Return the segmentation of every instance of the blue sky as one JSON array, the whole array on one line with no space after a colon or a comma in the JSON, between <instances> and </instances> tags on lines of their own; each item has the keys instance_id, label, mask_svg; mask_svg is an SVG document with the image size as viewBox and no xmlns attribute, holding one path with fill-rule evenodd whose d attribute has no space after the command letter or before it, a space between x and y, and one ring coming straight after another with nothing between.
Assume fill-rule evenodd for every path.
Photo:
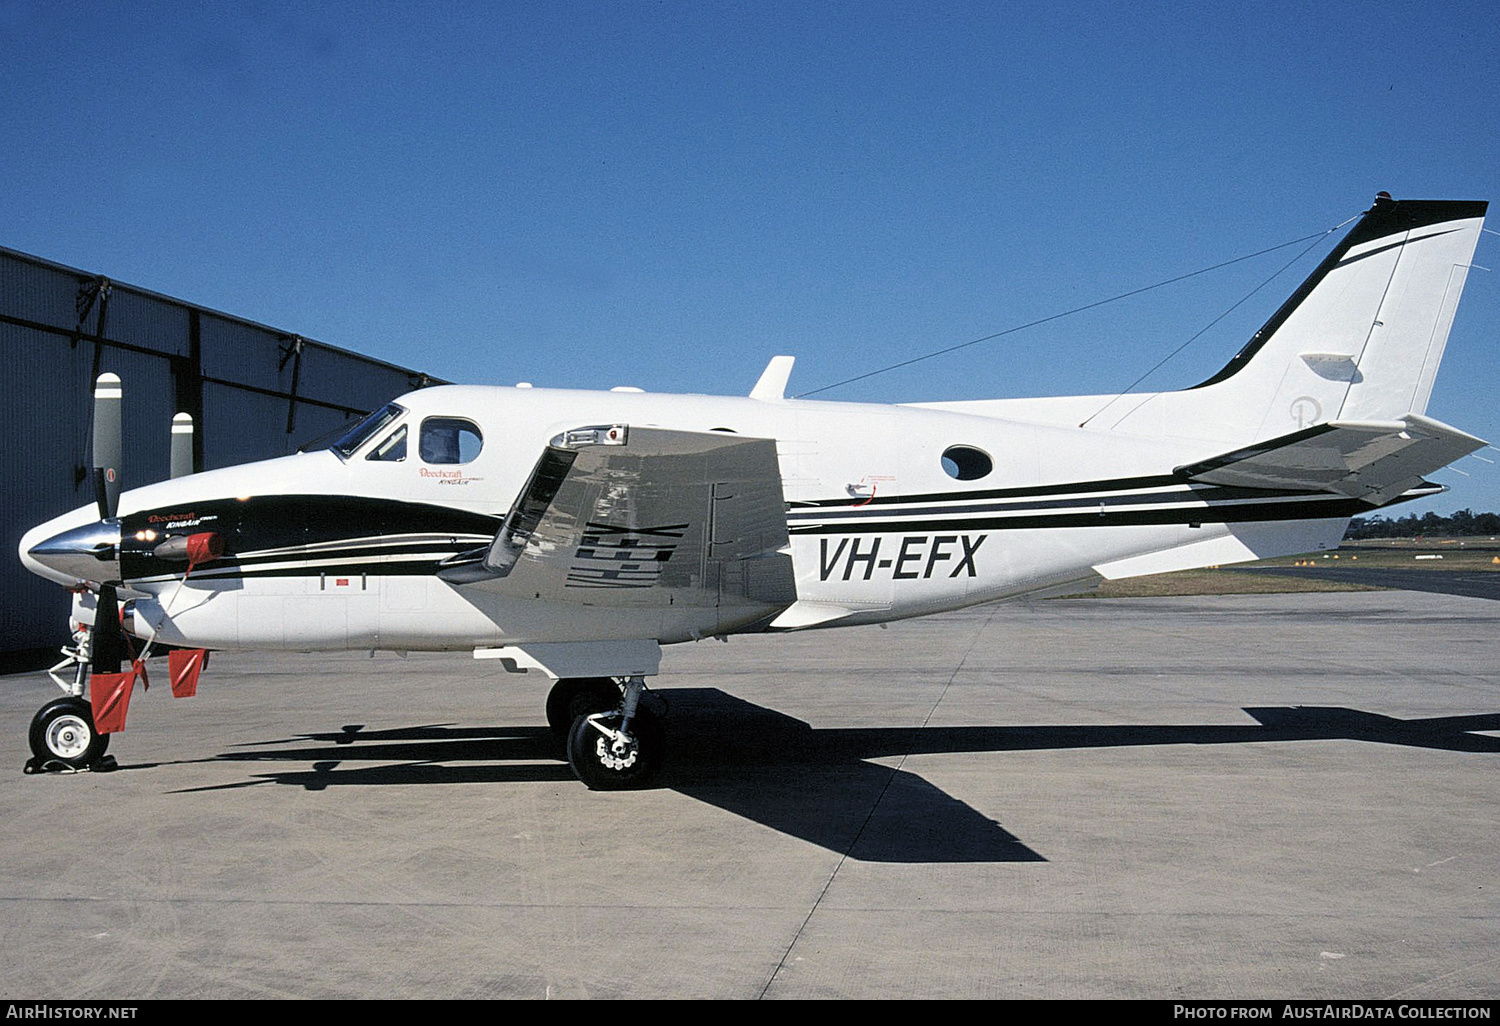
<instances>
[{"instance_id":1,"label":"blue sky","mask_svg":"<svg viewBox=\"0 0 1500 1026\"><path fill-rule=\"evenodd\" d=\"M1500 199L1500 8L1476 3L1161 4L560 2L532 3L82 3L0 0L0 244L458 381L744 394L772 354L797 356L791 391L801 392L1332 227L1362 211L1380 188L1400 197ZM1300 247L826 393L825 398L898 401L1120 391L1279 269ZM1499 440L1500 236L1484 235L1471 276L1429 413L1490 440ZM1315 264L1321 248L1275 279L1142 384L1159 388L1192 385L1218 369ZM1436 477L1455 491L1412 509L1500 509L1500 467L1469 459Z\"/></svg>"}]
</instances>

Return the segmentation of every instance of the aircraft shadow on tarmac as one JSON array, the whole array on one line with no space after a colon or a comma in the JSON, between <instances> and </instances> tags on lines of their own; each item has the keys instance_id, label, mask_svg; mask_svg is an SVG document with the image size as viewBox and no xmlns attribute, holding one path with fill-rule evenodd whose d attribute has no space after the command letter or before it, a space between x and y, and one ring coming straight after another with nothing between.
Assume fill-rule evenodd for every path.
<instances>
[{"instance_id":1,"label":"aircraft shadow on tarmac","mask_svg":"<svg viewBox=\"0 0 1500 1026\"><path fill-rule=\"evenodd\" d=\"M1350 740L1471 753L1500 753L1500 739L1473 732L1500 730L1500 714L1405 720L1339 707L1247 707L1257 725L972 726L958 727L821 728L709 688L655 692L669 703L670 747L659 785L836 852L869 862L1026 862L1046 859L988 817L913 773L870 761L920 755L1193 744ZM375 731L351 724L336 731L265 742L217 757L227 761L311 763L310 769L257 775L253 780L192 790L211 790L279 783L317 790L338 786L575 781L547 727L474 728L434 725Z\"/></svg>"}]
</instances>

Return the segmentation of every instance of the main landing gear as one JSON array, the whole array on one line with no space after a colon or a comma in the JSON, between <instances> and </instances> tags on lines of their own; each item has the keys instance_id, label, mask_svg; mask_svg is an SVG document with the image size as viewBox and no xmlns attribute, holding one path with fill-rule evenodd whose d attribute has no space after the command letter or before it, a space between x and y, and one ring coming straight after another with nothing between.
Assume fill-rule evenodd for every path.
<instances>
[{"instance_id":1,"label":"main landing gear","mask_svg":"<svg viewBox=\"0 0 1500 1026\"><path fill-rule=\"evenodd\" d=\"M575 720L580 716L615 709L621 704L622 690L613 678L606 677L557 679L549 694L546 704L547 721L554 735L560 739L566 739Z\"/></svg>"},{"instance_id":2,"label":"main landing gear","mask_svg":"<svg viewBox=\"0 0 1500 1026\"><path fill-rule=\"evenodd\" d=\"M641 700L646 687L642 677L624 678L578 678L557 680L547 701L548 723L559 737L565 732L569 764L580 780L593 790L621 790L645 787L661 765L666 736L659 715Z\"/></svg>"}]
</instances>

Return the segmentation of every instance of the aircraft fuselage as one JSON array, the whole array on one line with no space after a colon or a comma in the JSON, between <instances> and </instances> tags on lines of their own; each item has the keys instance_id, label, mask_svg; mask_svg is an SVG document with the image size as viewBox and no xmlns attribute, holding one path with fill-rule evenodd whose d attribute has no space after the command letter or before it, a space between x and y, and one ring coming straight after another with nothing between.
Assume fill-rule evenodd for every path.
<instances>
[{"instance_id":1,"label":"aircraft fuselage","mask_svg":"<svg viewBox=\"0 0 1500 1026\"><path fill-rule=\"evenodd\" d=\"M374 649L427 650L650 637L669 643L751 629L868 623L934 612L1094 577L1094 566L1214 541L1239 545L1267 523L1297 551L1337 543L1346 517L1362 506L1333 496L1278 498L1172 479L1171 467L1216 450L1214 440L1136 437L919 407L502 387L442 386L400 397L401 412L347 455L329 448L205 473L125 491L120 502L119 579L137 595L128 629L143 637L153 625L161 642L207 648ZM580 424L605 422L774 439L786 507L797 611L777 624L784 607L725 608L707 595L664 610L592 603L583 587L562 603L447 582L434 574L441 561L490 542L550 439ZM638 552L672 555L648 536L595 538L581 562L593 588L649 583L654 563L637 561ZM182 567L152 557L162 538L208 531L225 539L224 557L195 566L179 592ZM432 423L473 425L472 453L423 452L419 436ZM91 505L37 527L27 541L98 521ZM942 457L956 446L980 461L951 476ZM378 451L389 437L406 430L401 458ZM68 577L28 559L31 568L69 585Z\"/></svg>"}]
</instances>

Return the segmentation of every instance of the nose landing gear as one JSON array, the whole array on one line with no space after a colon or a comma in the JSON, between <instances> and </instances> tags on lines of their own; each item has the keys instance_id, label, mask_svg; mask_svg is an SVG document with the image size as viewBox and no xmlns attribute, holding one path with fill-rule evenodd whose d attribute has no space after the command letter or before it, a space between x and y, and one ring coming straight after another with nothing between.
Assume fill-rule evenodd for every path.
<instances>
[{"instance_id":1,"label":"nose landing gear","mask_svg":"<svg viewBox=\"0 0 1500 1026\"><path fill-rule=\"evenodd\" d=\"M91 662L99 639L81 625L75 630L72 647L65 647L60 651L64 658L48 670L48 674L65 695L48 702L33 716L29 731L29 743L33 758L26 763L25 773L113 769L113 759L107 759L104 754L109 742L109 734L100 732L95 724L92 705L84 693L91 676Z\"/></svg>"}]
</instances>

